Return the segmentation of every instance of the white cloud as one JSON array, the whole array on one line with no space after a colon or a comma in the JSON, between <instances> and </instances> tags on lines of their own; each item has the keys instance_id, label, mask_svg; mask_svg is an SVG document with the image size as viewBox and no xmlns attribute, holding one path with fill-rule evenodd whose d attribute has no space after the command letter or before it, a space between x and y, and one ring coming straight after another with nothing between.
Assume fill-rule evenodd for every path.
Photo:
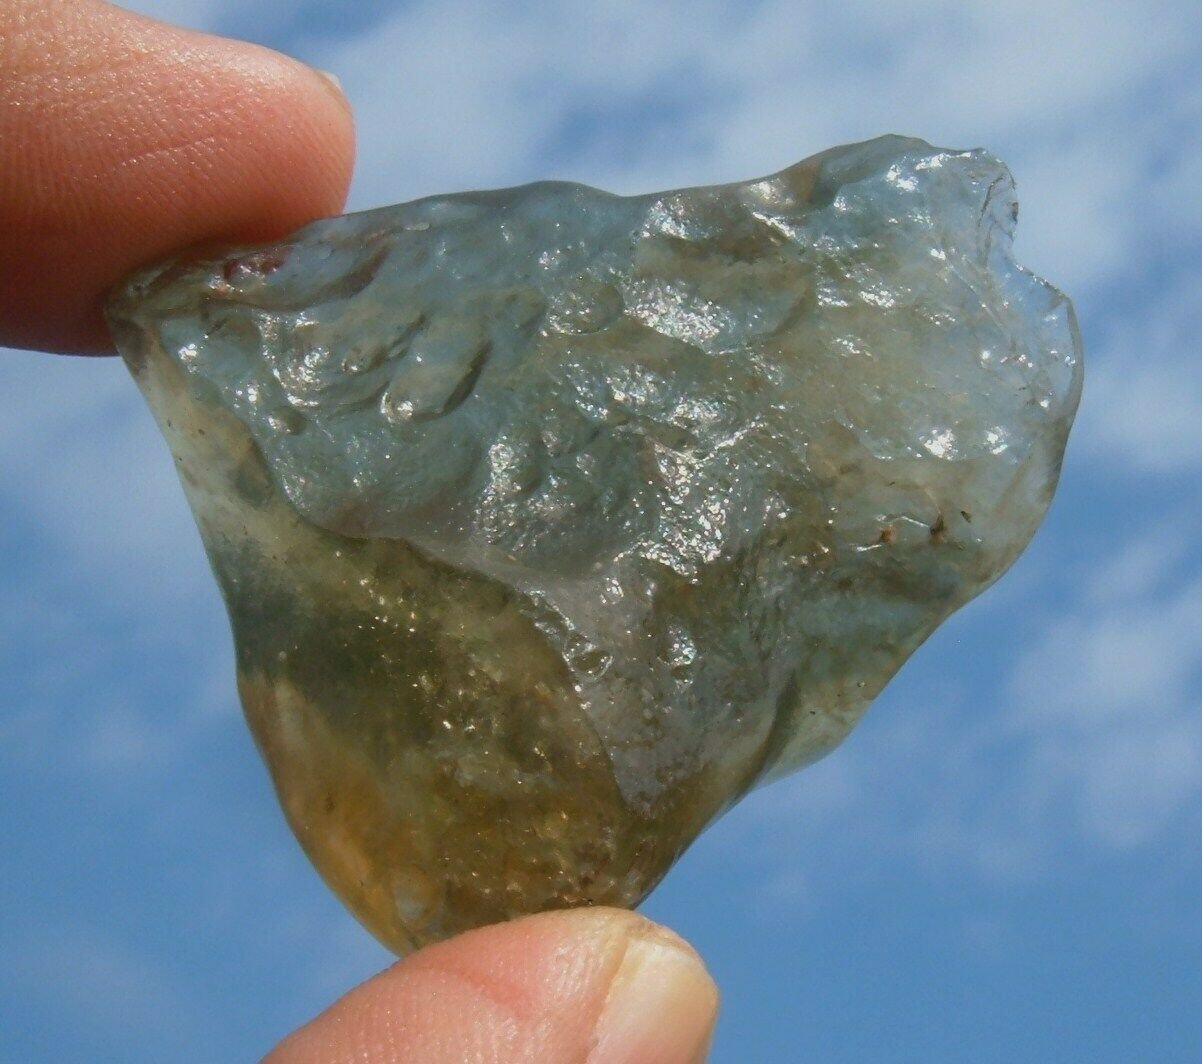
<instances>
[{"instance_id":1,"label":"white cloud","mask_svg":"<svg viewBox=\"0 0 1202 1064\"><path fill-rule=\"evenodd\" d=\"M1186 511L1169 521L1161 517L1158 525L1151 527L1106 558L1091 566L1089 574L1077 576L1083 602L1090 609L1111 609L1140 603L1150 597L1162 600L1169 598L1180 580L1182 572L1188 572L1189 558L1195 550L1192 531L1192 515Z\"/></svg>"},{"instance_id":2,"label":"white cloud","mask_svg":"<svg viewBox=\"0 0 1202 1064\"><path fill-rule=\"evenodd\" d=\"M1079 432L1082 441L1109 470L1134 475L1150 473L1195 473L1202 465L1202 449L1199 445L1199 428L1202 424L1202 373L1185 360L1197 354L1186 350L1184 358L1175 358L1171 352L1162 362L1153 358L1140 366L1133 357L1114 364L1099 364L1092 375L1088 402Z\"/></svg>"},{"instance_id":3,"label":"white cloud","mask_svg":"<svg viewBox=\"0 0 1202 1064\"><path fill-rule=\"evenodd\" d=\"M1202 186L1202 139L1197 133L1202 125L1202 64L1196 64L1192 84L1185 78L1175 89L1167 109L1171 118L1164 137L1169 143L1151 170L1147 191L1148 206L1159 231L1190 233L1195 239L1202 235L1202 196L1197 192Z\"/></svg>"},{"instance_id":4,"label":"white cloud","mask_svg":"<svg viewBox=\"0 0 1202 1064\"><path fill-rule=\"evenodd\" d=\"M81 1042L90 1037L96 1045L137 1047L137 1051L159 1051L164 1059L173 1059L196 1034L196 1016L169 967L92 926L29 926L15 939L9 935L4 942L5 978L45 1012L67 1025Z\"/></svg>"},{"instance_id":5,"label":"white cloud","mask_svg":"<svg viewBox=\"0 0 1202 1064\"><path fill-rule=\"evenodd\" d=\"M1146 719L1178 711L1194 686L1195 674L1202 665L1202 579L1185 580L1167 597L1142 597L1133 602L1093 603L1088 609L1075 612L1047 626L1017 671L1014 697L1023 717L1041 727L1056 718L1086 724L1092 719L1130 715Z\"/></svg>"},{"instance_id":6,"label":"white cloud","mask_svg":"<svg viewBox=\"0 0 1202 1064\"><path fill-rule=\"evenodd\" d=\"M367 35L331 45L320 60L341 76L360 117L361 155L353 202L361 207L431 193L559 175L627 192L740 178L771 171L823 147L888 131L911 132L951 146L988 145L1014 165L1025 204L1019 247L1031 265L1077 293L1115 277L1135 256L1148 254L1146 225L1133 210L1157 167L1164 196L1182 194L1193 171L1191 141L1179 132L1201 78L1189 55L1202 31L1202 18L1191 4L1022 3L1015 5L919 3L808 5L771 0L750 5L711 0L699 7L676 0L652 6L621 0L605 4L564 4L545 10L473 0L407 4Z\"/></svg>"},{"instance_id":7,"label":"white cloud","mask_svg":"<svg viewBox=\"0 0 1202 1064\"><path fill-rule=\"evenodd\" d=\"M171 768L207 728L227 725L237 708L227 626L217 590L165 445L123 365L115 359L78 359L0 350L0 393L6 397L0 440L6 459L0 474L0 494L13 544L26 557L22 565L4 567L0 625L11 646L36 645L35 655L9 666L7 711L0 723L4 760L27 766L53 761L124 787ZM182 693L168 671L187 667L191 678Z\"/></svg>"},{"instance_id":8,"label":"white cloud","mask_svg":"<svg viewBox=\"0 0 1202 1064\"><path fill-rule=\"evenodd\" d=\"M1078 828L1104 846L1121 849L1154 839L1196 812L1202 793L1202 627L1202 572L1183 532L1197 518L1193 512L1178 512L1126 545L1091 581L1083 581L1080 597L1066 613L1036 626L1024 658L1017 664L1009 694L1011 710L1007 726L1029 747L1026 782L1039 777L1049 815L1055 802L1065 802L1077 818Z\"/></svg>"},{"instance_id":9,"label":"white cloud","mask_svg":"<svg viewBox=\"0 0 1202 1064\"><path fill-rule=\"evenodd\" d=\"M1155 838L1181 819L1180 814L1202 797L1202 702L1194 702L1186 711L1161 722L1133 720L1129 726L1094 737L1063 766L1067 777L1080 785L1079 810L1085 830L1113 849L1123 850Z\"/></svg>"},{"instance_id":10,"label":"white cloud","mask_svg":"<svg viewBox=\"0 0 1202 1064\"><path fill-rule=\"evenodd\" d=\"M6 397L5 416L0 424L0 444L8 454L0 479L0 498L13 508L21 523L37 529L38 539L57 550L57 563L49 575L61 586L72 585L81 599L104 600L109 606L144 616L148 603L208 609L215 600L212 579L168 451L131 379L119 359L69 358L0 350L0 393Z\"/></svg>"},{"instance_id":11,"label":"white cloud","mask_svg":"<svg viewBox=\"0 0 1202 1064\"><path fill-rule=\"evenodd\" d=\"M1110 475L1181 474L1202 471L1202 446L1199 441L1202 408L1202 272L1183 272L1111 323L1101 350L1088 354L1087 384L1074 443Z\"/></svg>"},{"instance_id":12,"label":"white cloud","mask_svg":"<svg viewBox=\"0 0 1202 1064\"><path fill-rule=\"evenodd\" d=\"M340 76L357 111L361 154L351 203L363 207L462 188L496 186L550 176L576 179L627 192L747 177L779 168L814 150L890 131L910 132L950 146L987 145L1013 165L1025 207L1019 247L1028 264L1078 295L1111 281L1202 220L1195 195L1202 159L1190 128L1197 129L1202 99L1202 15L1196 5L1175 0L1106 4L1025 0L1009 5L853 0L833 6L780 0L637 3L633 0L535 7L515 2L417 0L367 22L357 35L320 37L295 26L307 53ZM235 9L228 0L140 0L134 6L158 17L210 28Z\"/></svg>"}]
</instances>

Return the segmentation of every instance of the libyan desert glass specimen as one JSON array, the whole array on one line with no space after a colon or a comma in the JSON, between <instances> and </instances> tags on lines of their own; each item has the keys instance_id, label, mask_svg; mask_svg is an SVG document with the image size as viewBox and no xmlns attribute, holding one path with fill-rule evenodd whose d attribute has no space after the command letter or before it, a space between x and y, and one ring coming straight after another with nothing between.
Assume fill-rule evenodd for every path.
<instances>
[{"instance_id":1,"label":"libyan desert glass specimen","mask_svg":"<svg viewBox=\"0 0 1202 1064\"><path fill-rule=\"evenodd\" d=\"M984 151L942 151L917 140L891 137L829 151L760 181L625 198L564 182L436 198L314 223L281 243L180 260L139 273L113 295L109 315L121 350L168 439L233 619L240 696L294 832L329 884L380 939L398 952L476 925L555 906L638 903L708 822L752 786L820 757L842 740L889 677L944 617L994 580L1029 541L1051 498L1080 387L1079 341L1069 300L1010 259L1016 204L1008 171Z\"/></svg>"}]
</instances>

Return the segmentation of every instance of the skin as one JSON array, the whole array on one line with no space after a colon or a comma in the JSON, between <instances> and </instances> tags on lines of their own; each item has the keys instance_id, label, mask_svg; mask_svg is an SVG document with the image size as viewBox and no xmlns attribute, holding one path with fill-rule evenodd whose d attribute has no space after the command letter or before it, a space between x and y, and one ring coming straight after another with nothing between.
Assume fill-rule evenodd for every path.
<instances>
[{"instance_id":1,"label":"skin","mask_svg":"<svg viewBox=\"0 0 1202 1064\"><path fill-rule=\"evenodd\" d=\"M353 162L354 138L350 108L334 82L292 59L253 45L181 30L94 0L0 0L0 288L0 345L75 354L108 354L113 349L100 312L106 290L134 267L199 243L275 239L314 218L342 211ZM454 1064L580 1062L587 1064L686 1064L704 1060L717 1008L716 988L695 952L676 935L634 914L605 908L540 915L480 929L417 952L348 994L269 1053L270 1064L408 1061Z\"/></svg>"}]
</instances>

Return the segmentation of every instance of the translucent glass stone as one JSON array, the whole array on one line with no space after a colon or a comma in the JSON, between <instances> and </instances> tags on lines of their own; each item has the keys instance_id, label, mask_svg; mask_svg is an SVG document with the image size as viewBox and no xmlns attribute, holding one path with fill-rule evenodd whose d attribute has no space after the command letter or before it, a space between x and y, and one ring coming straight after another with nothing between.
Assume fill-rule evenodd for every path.
<instances>
[{"instance_id":1,"label":"translucent glass stone","mask_svg":"<svg viewBox=\"0 0 1202 1064\"><path fill-rule=\"evenodd\" d=\"M760 181L626 198L563 182L441 197L314 223L281 243L162 264L130 278L110 300L113 332L172 449L233 621L241 699L293 830L329 884L372 931L397 952L477 925L552 906L638 903L703 827L749 788L824 755L845 736L886 681L941 620L1000 575L1029 541L1050 501L1081 384L1079 341L1069 300L1010 258L1017 207L1008 171L986 152L937 150L918 140L889 137L829 151Z\"/></svg>"}]
</instances>

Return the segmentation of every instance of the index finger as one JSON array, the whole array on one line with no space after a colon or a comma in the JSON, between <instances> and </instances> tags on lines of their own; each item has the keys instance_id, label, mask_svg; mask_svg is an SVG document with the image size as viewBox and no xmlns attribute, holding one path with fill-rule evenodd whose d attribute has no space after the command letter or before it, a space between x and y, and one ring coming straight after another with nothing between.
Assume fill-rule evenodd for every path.
<instances>
[{"instance_id":1,"label":"index finger","mask_svg":"<svg viewBox=\"0 0 1202 1064\"><path fill-rule=\"evenodd\" d=\"M176 28L95 0L0 0L0 317L0 344L64 352L95 353L112 349L101 311L105 291L133 268L198 242L270 240L343 207L353 160L353 125L347 104L333 83L299 62L258 46Z\"/></svg>"}]
</instances>

